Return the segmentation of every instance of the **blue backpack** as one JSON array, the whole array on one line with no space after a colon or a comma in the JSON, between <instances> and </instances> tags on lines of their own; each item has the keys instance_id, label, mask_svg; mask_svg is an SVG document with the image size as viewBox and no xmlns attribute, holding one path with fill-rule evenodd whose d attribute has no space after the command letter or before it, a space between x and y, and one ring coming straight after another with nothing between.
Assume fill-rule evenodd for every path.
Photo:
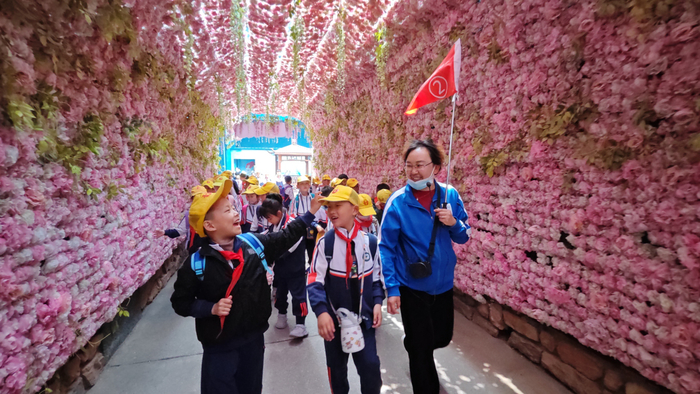
<instances>
[{"instance_id":1,"label":"blue backpack","mask_svg":"<svg viewBox=\"0 0 700 394\"><path fill-rule=\"evenodd\" d=\"M335 229L332 229L325 233L324 240L324 253L329 266L331 262L333 254L334 245L335 237ZM367 233L369 240L370 250L372 261L376 255L378 243L377 237L372 234Z\"/></svg>"},{"instance_id":2,"label":"blue backpack","mask_svg":"<svg viewBox=\"0 0 700 394\"><path fill-rule=\"evenodd\" d=\"M236 236L240 239L253 249L253 250L260 258L264 268L268 273L273 274L273 272L267 263L264 251L264 247L258 238L251 233L247 233ZM201 282L203 279L206 262L205 258L201 255L199 250L191 255L191 267Z\"/></svg>"}]
</instances>

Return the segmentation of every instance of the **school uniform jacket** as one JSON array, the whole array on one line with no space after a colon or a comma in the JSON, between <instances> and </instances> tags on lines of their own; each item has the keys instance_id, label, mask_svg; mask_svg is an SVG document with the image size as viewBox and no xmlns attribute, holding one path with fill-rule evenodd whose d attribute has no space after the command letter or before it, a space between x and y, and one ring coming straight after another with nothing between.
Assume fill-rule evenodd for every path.
<instances>
[{"instance_id":1,"label":"school uniform jacket","mask_svg":"<svg viewBox=\"0 0 700 394\"><path fill-rule=\"evenodd\" d=\"M337 323L337 319L329 302L330 301L335 309L343 307L352 311L358 307L352 305L350 290L345 286L351 282L346 280L346 242L336 236L333 247L333 255L329 266L326 258L325 251L326 236L325 235L318 240L307 280L307 291L312 308L317 316L325 312L329 313ZM370 327L373 320L373 311L374 305L381 305L385 297L385 293L380 255L378 249L375 256L371 256L369 241L367 233L360 231L354 240L355 246L355 252L358 262L358 274L361 270L364 283L364 289L362 297L362 318L368 322ZM335 231L340 231L347 236L347 230L342 228L336 228Z\"/></svg>"},{"instance_id":2,"label":"school uniform jacket","mask_svg":"<svg viewBox=\"0 0 700 394\"><path fill-rule=\"evenodd\" d=\"M305 248L299 246L305 238L305 236L301 236L298 240L291 248L275 260L275 265L274 269L275 275L287 276L298 275L303 275L306 269ZM277 233L285 229L293 220L285 211L281 220L277 225L270 226L270 230L269 233Z\"/></svg>"},{"instance_id":3,"label":"school uniform jacket","mask_svg":"<svg viewBox=\"0 0 700 394\"><path fill-rule=\"evenodd\" d=\"M254 333L263 333L268 327L268 321L271 314L271 296L270 287L267 281L266 272L258 255L243 241L236 239L234 243L234 251L243 250L244 266L240 279L232 291L232 308L225 320L223 331L221 330L219 317L211 314L212 306L224 297L232 277L233 269L239 265L238 261L232 261L233 267L211 244L204 245L200 250L201 255L207 260L201 281L192 269L189 256L178 271L173 293L171 297L171 304L176 313L182 316L195 316L197 338L205 346L229 344L237 339L249 337ZM263 245L267 260L272 261L278 258L303 236L314 217L311 212L291 222L281 232L255 235Z\"/></svg>"}]
</instances>

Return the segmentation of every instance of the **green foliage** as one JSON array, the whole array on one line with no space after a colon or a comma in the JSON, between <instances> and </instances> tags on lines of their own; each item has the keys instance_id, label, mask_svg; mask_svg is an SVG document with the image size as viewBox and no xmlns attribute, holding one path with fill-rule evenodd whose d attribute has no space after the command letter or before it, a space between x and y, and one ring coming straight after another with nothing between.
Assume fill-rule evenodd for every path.
<instances>
[{"instance_id":1,"label":"green foliage","mask_svg":"<svg viewBox=\"0 0 700 394\"><path fill-rule=\"evenodd\" d=\"M123 6L120 1L113 0L98 9L96 14L95 21L105 39L110 42L119 37L124 38L130 43L136 43L137 35L134 29L129 9ZM91 19L88 13L84 13L87 22L91 24Z\"/></svg>"},{"instance_id":2,"label":"green foliage","mask_svg":"<svg viewBox=\"0 0 700 394\"><path fill-rule=\"evenodd\" d=\"M104 128L103 123L99 116L89 113L77 127L77 133L75 137L69 140L63 138L59 138L55 129L47 130L37 144L37 154L40 159L44 161L52 161L62 163L64 167L77 176L81 173L83 165L83 159L90 153L97 155L103 151L100 146Z\"/></svg>"},{"instance_id":3,"label":"green foliage","mask_svg":"<svg viewBox=\"0 0 700 394\"><path fill-rule=\"evenodd\" d=\"M534 138L548 142L551 144L558 138L564 135L570 129L579 122L584 121L588 121L597 116L597 110L592 103L586 103L584 104L574 104L567 107L563 106L559 106L556 110L549 106L541 106L534 110L530 114L530 133Z\"/></svg>"},{"instance_id":4,"label":"green foliage","mask_svg":"<svg viewBox=\"0 0 700 394\"><path fill-rule=\"evenodd\" d=\"M130 317L130 313L120 305L120 306L117 307L117 316L122 317Z\"/></svg>"},{"instance_id":5,"label":"green foliage","mask_svg":"<svg viewBox=\"0 0 700 394\"><path fill-rule=\"evenodd\" d=\"M236 96L236 105L239 114L245 112L250 114L250 101L247 92L247 85L245 69L245 9L236 1L231 2L230 19L231 40L233 45L234 55L237 61L235 70L236 82L236 86L235 90Z\"/></svg>"},{"instance_id":6,"label":"green foliage","mask_svg":"<svg viewBox=\"0 0 700 394\"><path fill-rule=\"evenodd\" d=\"M344 25L346 17L346 11L342 6L337 9L338 15L337 24L336 22L335 30L337 41L336 51L337 71L336 79L338 92L343 93L346 81L346 69L345 65L346 61L346 54L345 50L346 38Z\"/></svg>"},{"instance_id":7,"label":"green foliage","mask_svg":"<svg viewBox=\"0 0 700 394\"><path fill-rule=\"evenodd\" d=\"M375 55L375 62L377 69L377 73L380 83L384 87L386 87L386 62L388 55L388 47L387 30L386 26L382 25L374 34L376 40Z\"/></svg>"},{"instance_id":8,"label":"green foliage","mask_svg":"<svg viewBox=\"0 0 700 394\"><path fill-rule=\"evenodd\" d=\"M597 12L601 17L614 17L623 14L627 14L638 23L641 25L653 26L659 23L668 21L672 16L671 9L677 0L599 0Z\"/></svg>"},{"instance_id":9,"label":"green foliage","mask_svg":"<svg viewBox=\"0 0 700 394\"><path fill-rule=\"evenodd\" d=\"M509 156L506 152L500 151L495 151L490 154L480 158L480 162L482 169L489 177L493 177L495 169L499 167L507 162Z\"/></svg>"}]
</instances>

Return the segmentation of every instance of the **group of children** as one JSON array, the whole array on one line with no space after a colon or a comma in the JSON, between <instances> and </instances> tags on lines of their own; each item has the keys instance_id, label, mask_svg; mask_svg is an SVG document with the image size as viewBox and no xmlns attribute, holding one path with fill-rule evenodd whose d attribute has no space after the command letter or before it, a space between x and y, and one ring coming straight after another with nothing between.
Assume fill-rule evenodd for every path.
<instances>
[{"instance_id":1,"label":"group of children","mask_svg":"<svg viewBox=\"0 0 700 394\"><path fill-rule=\"evenodd\" d=\"M349 389L347 377L348 344L341 343L339 332L343 313L354 316L359 321L365 348L352 353L360 378L363 393L379 393L382 384L374 331L382 322L381 306L386 295L377 245L377 237L382 211L391 193L387 184L378 185L375 202L368 194L359 194L359 181L342 174L333 180L327 174L320 178L298 177L295 191L289 176L282 188L271 182L260 185L257 179L242 174L236 186L229 172L225 172L192 188L192 203L179 228L157 232L172 237L186 235L190 255L179 270L171 301L176 314L195 317L197 335L203 348L201 393L261 393L265 334L273 303L278 312L277 329L287 328L288 294L292 297L292 311L297 323L289 335L300 339L309 335L305 323L309 304L317 316L319 333L324 339L330 385L333 393L347 393Z\"/></svg>"}]
</instances>

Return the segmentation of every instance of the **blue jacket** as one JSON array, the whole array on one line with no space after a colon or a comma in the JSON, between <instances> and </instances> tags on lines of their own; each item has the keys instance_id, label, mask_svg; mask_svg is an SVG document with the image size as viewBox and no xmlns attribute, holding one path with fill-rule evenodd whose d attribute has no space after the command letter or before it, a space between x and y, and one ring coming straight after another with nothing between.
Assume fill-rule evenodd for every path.
<instances>
[{"instance_id":1,"label":"blue jacket","mask_svg":"<svg viewBox=\"0 0 700 394\"><path fill-rule=\"evenodd\" d=\"M395 192L387 202L381 226L379 247L388 296L400 296L399 286L404 286L433 295L441 294L453 288L454 282L454 271L456 264L456 256L452 246L452 242L463 244L468 241L471 230L467 223L468 217L459 193L452 187L448 188L447 200L457 221L455 225L449 228L441 224L437 232L435 250L431 261L433 274L424 279L416 279L409 274L408 262L426 261L433 224L434 212L428 212L416 199L410 186L406 187ZM439 183L441 199L445 197L445 184ZM433 209L438 207L436 191L431 205ZM403 245L406 255L401 247L400 241Z\"/></svg>"}]
</instances>

